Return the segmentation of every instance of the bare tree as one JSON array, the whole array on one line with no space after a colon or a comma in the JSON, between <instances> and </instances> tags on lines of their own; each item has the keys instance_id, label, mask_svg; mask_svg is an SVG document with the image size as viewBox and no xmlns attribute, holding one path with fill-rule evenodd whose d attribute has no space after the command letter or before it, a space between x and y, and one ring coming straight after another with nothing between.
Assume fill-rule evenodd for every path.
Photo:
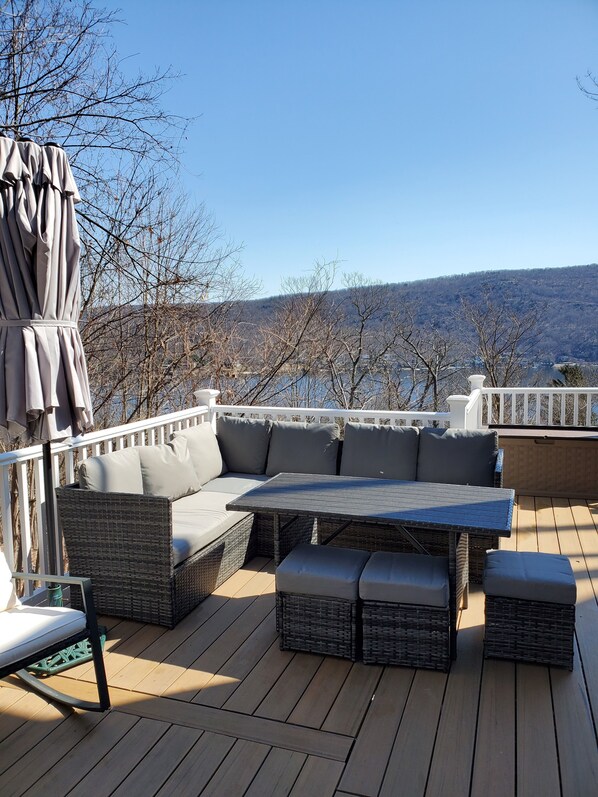
<instances>
[{"instance_id":1,"label":"bare tree","mask_svg":"<svg viewBox=\"0 0 598 797\"><path fill-rule=\"evenodd\" d=\"M471 329L470 348L472 356L480 359L491 387L501 387L520 384L535 351L539 317L539 309L522 306L516 297L504 297L500 302L487 291L478 304L462 300L460 318L468 323Z\"/></svg>"},{"instance_id":2,"label":"bare tree","mask_svg":"<svg viewBox=\"0 0 598 797\"><path fill-rule=\"evenodd\" d=\"M237 298L251 294L252 286L240 275L236 247L220 240L215 224L203 206L194 208L173 188L182 138L189 119L165 113L161 105L163 95L176 76L170 69L129 76L112 43L110 32L119 19L114 12L98 9L85 0L0 0L0 131L44 141L54 140L67 150L83 201L77 208L82 242L82 332L89 360L90 378L97 422L126 421L170 408L186 398L212 357L211 348L220 337Z\"/></svg>"}]
</instances>

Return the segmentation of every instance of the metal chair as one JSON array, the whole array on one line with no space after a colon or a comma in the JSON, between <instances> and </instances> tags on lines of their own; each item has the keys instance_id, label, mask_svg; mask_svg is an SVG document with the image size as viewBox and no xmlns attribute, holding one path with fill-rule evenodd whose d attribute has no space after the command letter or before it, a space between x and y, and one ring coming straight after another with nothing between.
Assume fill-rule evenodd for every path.
<instances>
[{"instance_id":1,"label":"metal chair","mask_svg":"<svg viewBox=\"0 0 598 797\"><path fill-rule=\"evenodd\" d=\"M75 708L92 711L102 712L111 708L90 578L83 578L37 574L11 573L3 553L0 551L0 679L13 673L36 691L50 699ZM89 640L93 657L98 693L98 703L78 699L57 691L24 669L85 639ZM82 592L84 612L64 607L46 607L24 604L17 598L12 579L20 579L65 584L79 587Z\"/></svg>"}]
</instances>

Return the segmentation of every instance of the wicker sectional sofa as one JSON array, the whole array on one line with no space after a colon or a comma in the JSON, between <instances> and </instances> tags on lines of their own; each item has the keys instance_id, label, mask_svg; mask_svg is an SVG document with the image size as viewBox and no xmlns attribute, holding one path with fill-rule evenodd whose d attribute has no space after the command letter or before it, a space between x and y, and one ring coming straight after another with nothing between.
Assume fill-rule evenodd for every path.
<instances>
[{"instance_id":1,"label":"wicker sectional sofa","mask_svg":"<svg viewBox=\"0 0 598 797\"><path fill-rule=\"evenodd\" d=\"M175 433L168 445L133 447L85 460L79 466L79 483L57 489L57 503L71 571L92 578L98 611L105 614L172 627L251 557L273 554L272 524L269 517L225 510L227 502L280 472L335 474L501 486L501 459L495 433L377 426L370 424L345 424L344 443L336 424L277 422L223 416L218 419L216 435L208 422ZM349 527L333 544L404 550L404 544L391 533L372 537L373 528ZM314 541L328 533L325 524L302 520L296 539ZM433 553L442 553L446 542L432 533L424 539ZM470 547L475 552L476 541L470 537ZM484 552L488 545L487 537L482 543ZM476 571L476 553L471 564Z\"/></svg>"}]
</instances>

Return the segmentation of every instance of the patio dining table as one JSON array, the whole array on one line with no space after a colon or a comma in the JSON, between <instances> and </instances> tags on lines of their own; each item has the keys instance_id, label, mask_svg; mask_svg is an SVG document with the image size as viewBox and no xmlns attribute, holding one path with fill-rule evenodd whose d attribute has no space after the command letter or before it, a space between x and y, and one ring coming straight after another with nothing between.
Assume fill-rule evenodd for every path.
<instances>
[{"instance_id":1,"label":"patio dining table","mask_svg":"<svg viewBox=\"0 0 598 797\"><path fill-rule=\"evenodd\" d=\"M447 534L449 570L449 601L451 628L451 656L455 659L459 589L462 582L464 607L467 602L467 564L468 534L510 537L514 497L514 490L501 488L329 475L282 473L228 503L226 509L270 514L273 518L275 564L279 564L299 540L293 532L293 523L298 518L312 517L336 522L339 527L321 543L328 543L354 521L394 528L421 554L429 554L420 534L416 540L411 529L429 530ZM281 524L281 516L291 516Z\"/></svg>"}]
</instances>

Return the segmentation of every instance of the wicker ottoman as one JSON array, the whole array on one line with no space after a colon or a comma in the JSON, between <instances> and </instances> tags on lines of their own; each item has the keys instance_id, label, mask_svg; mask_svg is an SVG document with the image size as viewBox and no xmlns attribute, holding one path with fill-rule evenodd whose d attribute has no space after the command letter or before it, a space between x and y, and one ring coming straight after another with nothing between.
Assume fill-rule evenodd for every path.
<instances>
[{"instance_id":1,"label":"wicker ottoman","mask_svg":"<svg viewBox=\"0 0 598 797\"><path fill-rule=\"evenodd\" d=\"M358 598L358 583L361 572L369 557L368 553L363 551L305 544L300 544L290 552L276 570L276 592L277 626L280 636L280 649L293 650L344 657L356 661L360 656Z\"/></svg>"},{"instance_id":2,"label":"wicker ottoman","mask_svg":"<svg viewBox=\"0 0 598 797\"><path fill-rule=\"evenodd\" d=\"M448 561L446 557L406 553L377 552L372 554L361 575L359 590L362 603L363 659L364 663L389 664L448 671L450 666L450 626Z\"/></svg>"},{"instance_id":3,"label":"wicker ottoman","mask_svg":"<svg viewBox=\"0 0 598 797\"><path fill-rule=\"evenodd\" d=\"M544 664L573 669L576 587L574 576L569 560L565 556L532 552L492 551L487 554L484 575L485 608L486 616L484 656Z\"/></svg>"}]
</instances>

